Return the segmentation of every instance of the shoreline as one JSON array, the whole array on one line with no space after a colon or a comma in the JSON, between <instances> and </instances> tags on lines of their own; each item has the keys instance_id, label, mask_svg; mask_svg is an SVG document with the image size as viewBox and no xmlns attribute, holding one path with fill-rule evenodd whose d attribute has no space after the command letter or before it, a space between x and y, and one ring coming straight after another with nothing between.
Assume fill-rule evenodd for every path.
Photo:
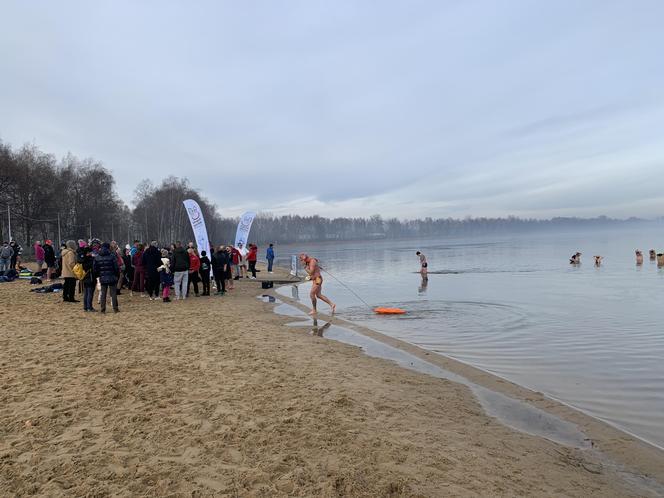
<instances>
[{"instance_id":1,"label":"shoreline","mask_svg":"<svg viewBox=\"0 0 664 498\"><path fill-rule=\"evenodd\" d=\"M369 357L356 347L312 336L305 330L285 326L293 319L275 314L272 305L256 298L266 292L257 281L239 280L234 291L222 297L196 298L165 304L122 293L118 315L84 314L81 304L63 304L59 294L34 294L27 282L0 283L0 319L11 325L0 332L0 494L11 496L36 495L267 496L536 496L657 496L640 490L641 478L629 483L619 469L604 465L592 454L510 429L485 414L467 386L405 369L391 361ZM275 281L286 273L279 269Z\"/></svg>"},{"instance_id":2,"label":"shoreline","mask_svg":"<svg viewBox=\"0 0 664 498\"><path fill-rule=\"evenodd\" d=\"M424 361L431 363L492 391L506 395L527 403L578 426L592 440L592 448L606 454L620 464L627 466L636 464L641 474L648 477L655 477L664 486L664 448L626 430L545 393L539 392L516 383L506 378L440 352L429 350L351 321L324 313L319 313L319 317L345 328L361 334L413 355ZM289 285L276 287L271 294L285 303L295 307L302 311L310 309L307 305L277 291ZM630 458L626 459L625 454L629 454Z\"/></svg>"}]
</instances>

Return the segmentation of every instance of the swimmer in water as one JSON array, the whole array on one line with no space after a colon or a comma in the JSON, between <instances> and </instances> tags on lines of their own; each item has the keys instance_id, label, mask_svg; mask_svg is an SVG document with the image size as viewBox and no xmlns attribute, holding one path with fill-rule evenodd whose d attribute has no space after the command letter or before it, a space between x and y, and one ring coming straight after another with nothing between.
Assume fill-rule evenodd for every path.
<instances>
[{"instance_id":1,"label":"swimmer in water","mask_svg":"<svg viewBox=\"0 0 664 498\"><path fill-rule=\"evenodd\" d=\"M636 264L638 265L642 265L643 263L643 255L642 251L637 249L635 252L636 256Z\"/></svg>"},{"instance_id":2,"label":"swimmer in water","mask_svg":"<svg viewBox=\"0 0 664 498\"><path fill-rule=\"evenodd\" d=\"M582 263L580 258L582 254L583 253L577 252L571 256L570 260L570 264L574 264L574 265Z\"/></svg>"},{"instance_id":3,"label":"swimmer in water","mask_svg":"<svg viewBox=\"0 0 664 498\"><path fill-rule=\"evenodd\" d=\"M601 265L603 258L602 256L596 255L595 257L594 255L595 266L597 267L601 266Z\"/></svg>"},{"instance_id":4,"label":"swimmer in water","mask_svg":"<svg viewBox=\"0 0 664 498\"><path fill-rule=\"evenodd\" d=\"M419 251L417 251L416 254L419 258L421 267L420 272L421 275L423 280L427 280L428 278L428 265L427 260L425 255Z\"/></svg>"},{"instance_id":5,"label":"swimmer in water","mask_svg":"<svg viewBox=\"0 0 664 498\"><path fill-rule=\"evenodd\" d=\"M322 294L322 286L323 280L320 267L317 259L310 256L304 253L300 253L299 258L304 267L304 268L308 275L306 279L312 281L312 287L310 292L310 296L313 308L309 314L315 316L317 313L317 300L319 299L327 303L331 308L331 314L335 314L336 306L331 300Z\"/></svg>"},{"instance_id":6,"label":"swimmer in water","mask_svg":"<svg viewBox=\"0 0 664 498\"><path fill-rule=\"evenodd\" d=\"M654 261L656 258L656 251L653 249L652 248L649 252L649 257L651 261Z\"/></svg>"}]
</instances>

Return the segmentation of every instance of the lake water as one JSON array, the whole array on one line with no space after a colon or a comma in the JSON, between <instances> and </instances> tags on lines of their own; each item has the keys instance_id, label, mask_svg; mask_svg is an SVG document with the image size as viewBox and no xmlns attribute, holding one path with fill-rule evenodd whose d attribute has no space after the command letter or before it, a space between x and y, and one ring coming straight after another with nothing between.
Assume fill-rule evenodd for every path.
<instances>
[{"instance_id":1,"label":"lake water","mask_svg":"<svg viewBox=\"0 0 664 498\"><path fill-rule=\"evenodd\" d=\"M372 306L393 306L407 309L407 315L384 317L375 314L340 283L325 273L324 293L336 302L339 316L416 345L449 356L551 396L652 443L664 448L664 271L648 260L648 249L664 249L664 230L650 227L615 230L410 241L349 242L278 248L281 258L304 249L320 259L322 266ZM428 257L430 275L427 283L421 282L416 249ZM569 265L569 256L577 250L583 253L581 266ZM634 253L637 247L645 252L644 265L636 267ZM299 285L300 300L308 302L308 285ZM592 255L604 255L602 267L594 267ZM291 291L287 286L279 290L289 296ZM321 302L321 312L328 307Z\"/></svg>"}]
</instances>

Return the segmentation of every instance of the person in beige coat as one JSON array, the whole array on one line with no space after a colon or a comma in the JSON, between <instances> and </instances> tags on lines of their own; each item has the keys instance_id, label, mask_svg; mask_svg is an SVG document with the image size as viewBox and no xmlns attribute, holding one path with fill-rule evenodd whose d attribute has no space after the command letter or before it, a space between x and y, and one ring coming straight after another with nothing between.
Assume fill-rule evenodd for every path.
<instances>
[{"instance_id":1,"label":"person in beige coat","mask_svg":"<svg viewBox=\"0 0 664 498\"><path fill-rule=\"evenodd\" d=\"M73 268L76 263L76 242L72 240L68 240L66 243L66 248L61 252L62 260L62 267L61 276L64 280L63 289L63 302L80 302L75 299L76 278L73 272Z\"/></svg>"}]
</instances>

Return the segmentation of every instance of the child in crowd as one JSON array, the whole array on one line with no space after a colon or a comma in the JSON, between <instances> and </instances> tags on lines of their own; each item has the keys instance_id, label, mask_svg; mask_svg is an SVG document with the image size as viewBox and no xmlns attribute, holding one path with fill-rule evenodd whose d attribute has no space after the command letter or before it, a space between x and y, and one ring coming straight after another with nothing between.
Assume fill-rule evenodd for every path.
<instances>
[{"instance_id":1,"label":"child in crowd","mask_svg":"<svg viewBox=\"0 0 664 498\"><path fill-rule=\"evenodd\" d=\"M210 269L211 263L209 259L205 250L201 251L200 264L200 275L202 282L203 289L202 296L210 296Z\"/></svg>"},{"instance_id":2,"label":"child in crowd","mask_svg":"<svg viewBox=\"0 0 664 498\"><path fill-rule=\"evenodd\" d=\"M84 296L83 300L84 304L84 311L91 312L96 312L96 310L93 306L93 298L97 279L95 278L93 270L94 258L92 254L92 247L87 246L82 249L82 267L86 273L82 281L84 292Z\"/></svg>"},{"instance_id":3,"label":"child in crowd","mask_svg":"<svg viewBox=\"0 0 664 498\"><path fill-rule=\"evenodd\" d=\"M170 293L170 287L173 285L174 281L173 275L170 269L170 261L168 252L166 249L162 249L161 254L162 258L161 259L162 265L157 269L160 274L160 282L162 286L162 294L163 302L171 302L169 297Z\"/></svg>"}]
</instances>

